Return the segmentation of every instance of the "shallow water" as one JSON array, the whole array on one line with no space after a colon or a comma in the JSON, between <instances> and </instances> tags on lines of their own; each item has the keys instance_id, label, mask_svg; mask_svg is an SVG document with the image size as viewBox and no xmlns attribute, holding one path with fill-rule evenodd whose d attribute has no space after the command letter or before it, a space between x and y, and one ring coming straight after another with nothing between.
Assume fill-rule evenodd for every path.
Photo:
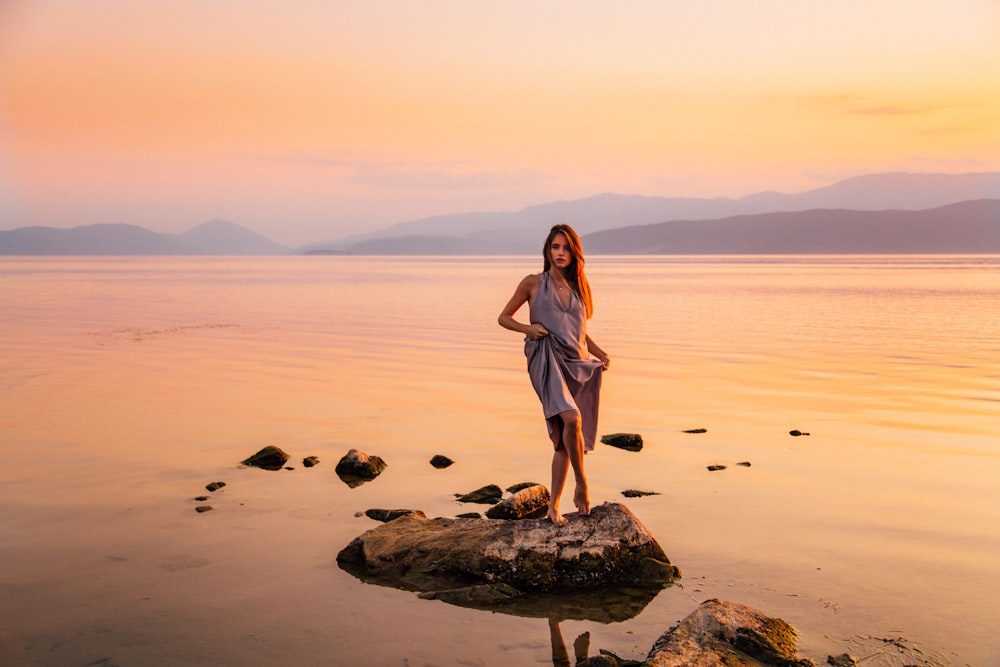
<instances>
[{"instance_id":1,"label":"shallow water","mask_svg":"<svg viewBox=\"0 0 1000 667\"><path fill-rule=\"evenodd\" d=\"M0 663L25 665L351 664L416 665L552 664L552 642L544 608L527 617L465 609L360 582L336 566L336 552L375 523L357 513L373 507L414 507L442 517L483 508L458 505L452 496L489 483L546 482L550 450L536 399L528 384L519 337L496 326L495 317L522 275L539 269L536 258L5 258L0 265L0 445L5 463L0 472ZM1000 504L995 480L1000 479L1000 257L773 257L591 258L587 264L597 303L589 332L614 358L605 382L599 433L639 432L647 444L640 454L600 446L587 460L594 502L625 502L650 529L685 577L624 623L564 619L558 626L567 644L589 632L590 648L640 660L658 636L707 598L749 603L798 627L802 652L818 662L845 650L874 664L1000 665ZM332 472L336 461L352 446L383 457L390 465L376 481L351 489ZM284 448L296 470L276 472L238 468L238 462L267 443ZM192 498L217 479L228 485L211 496L213 511L198 515ZM444 471L427 464L439 452L458 462ZM624 500L627 487L661 494ZM310 470L297 464L310 454L323 462Z\"/></svg>"}]
</instances>

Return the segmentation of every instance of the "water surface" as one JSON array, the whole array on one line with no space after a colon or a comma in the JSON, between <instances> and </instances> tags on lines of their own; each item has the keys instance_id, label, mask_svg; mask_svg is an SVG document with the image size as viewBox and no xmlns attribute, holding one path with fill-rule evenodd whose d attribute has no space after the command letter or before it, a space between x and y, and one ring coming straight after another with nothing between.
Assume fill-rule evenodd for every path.
<instances>
[{"instance_id":1,"label":"water surface","mask_svg":"<svg viewBox=\"0 0 1000 667\"><path fill-rule=\"evenodd\" d=\"M537 401L527 381L519 336L496 326L496 316L522 276L540 269L536 258L143 258L5 258L0 266L0 445L5 464L0 471L0 656L5 664L46 665L332 664L435 665L552 664L550 627L545 619L464 609L360 582L335 565L336 552L375 522L357 514L369 508L413 507L444 517L471 510L452 497L488 483L547 482L550 451ZM846 650L872 664L1000 665L1000 507L995 481L1000 478L1000 257L594 257L587 262L597 308L589 332L614 358L605 382L599 433L641 432L647 445L639 454L602 447L587 459L594 502L625 502L651 530L685 577L623 623L564 620L558 626L567 643L588 632L591 646L640 660L658 636L708 597L749 603L798 627L802 652L818 662ZM377 481L351 489L337 478L332 467L352 446L383 457L390 465ZM294 471L239 469L237 462L269 443L290 453ZM206 482L227 481L204 515L193 510ZM435 453L458 461L445 471L427 464ZM635 499L620 496L629 487L661 494ZM298 465L309 454L323 461L314 469Z\"/></svg>"}]
</instances>

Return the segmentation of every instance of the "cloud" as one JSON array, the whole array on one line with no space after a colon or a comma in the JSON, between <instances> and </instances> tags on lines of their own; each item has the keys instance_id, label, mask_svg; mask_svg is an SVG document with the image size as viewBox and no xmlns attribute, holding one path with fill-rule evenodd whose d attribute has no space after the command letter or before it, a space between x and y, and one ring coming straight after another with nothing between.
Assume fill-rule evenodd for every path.
<instances>
[{"instance_id":1,"label":"cloud","mask_svg":"<svg viewBox=\"0 0 1000 667\"><path fill-rule=\"evenodd\" d=\"M954 159L925 156L909 156L908 161L924 164L944 165L950 167L963 169L968 168L981 169L989 167L989 163L982 160L970 158L964 158Z\"/></svg>"},{"instance_id":2,"label":"cloud","mask_svg":"<svg viewBox=\"0 0 1000 667\"><path fill-rule=\"evenodd\" d=\"M853 115L888 116L913 115L924 112L921 110L905 107L895 106L883 106L859 108L854 109L847 112L848 114Z\"/></svg>"},{"instance_id":3,"label":"cloud","mask_svg":"<svg viewBox=\"0 0 1000 667\"><path fill-rule=\"evenodd\" d=\"M510 172L488 172L484 171L462 172L447 171L438 169L422 169L410 170L369 164L356 166L354 175L349 178L352 182L379 187L392 188L435 189L451 190L460 189L480 189L537 187L540 183L550 180L540 173L527 169Z\"/></svg>"},{"instance_id":4,"label":"cloud","mask_svg":"<svg viewBox=\"0 0 1000 667\"><path fill-rule=\"evenodd\" d=\"M383 188L429 190L449 190L534 188L554 180L552 176L528 169L509 171L472 171L467 163L454 163L434 164L427 167L419 167L396 162L373 162L337 157L309 156L280 156L264 158L265 160L336 168L345 170L344 181L355 184Z\"/></svg>"}]
</instances>

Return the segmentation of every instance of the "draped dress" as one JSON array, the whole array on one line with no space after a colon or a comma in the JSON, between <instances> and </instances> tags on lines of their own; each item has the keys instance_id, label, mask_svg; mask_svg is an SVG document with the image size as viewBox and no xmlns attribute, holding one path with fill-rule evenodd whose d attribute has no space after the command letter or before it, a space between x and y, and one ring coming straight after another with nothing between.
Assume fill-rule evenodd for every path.
<instances>
[{"instance_id":1,"label":"draped dress","mask_svg":"<svg viewBox=\"0 0 1000 667\"><path fill-rule=\"evenodd\" d=\"M585 451L593 451L596 439L599 398L603 369L602 362L590 357L587 341L585 304L575 291L570 290L569 306L564 308L558 297L557 290L548 272L543 272L535 295L530 305L530 322L540 324L550 333L536 340L525 338L525 352L530 381L541 403L549 434L555 448L561 446L562 424L559 413L571 410L579 410Z\"/></svg>"}]
</instances>

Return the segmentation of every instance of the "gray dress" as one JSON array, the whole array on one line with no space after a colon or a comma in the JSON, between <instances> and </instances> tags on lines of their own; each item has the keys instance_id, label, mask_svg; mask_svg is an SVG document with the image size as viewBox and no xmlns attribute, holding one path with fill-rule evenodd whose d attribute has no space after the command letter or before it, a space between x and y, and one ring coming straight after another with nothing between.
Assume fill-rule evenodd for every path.
<instances>
[{"instance_id":1,"label":"gray dress","mask_svg":"<svg viewBox=\"0 0 1000 667\"><path fill-rule=\"evenodd\" d=\"M602 362L591 358L587 347L586 308L579 295L571 291L568 308L563 308L548 272L543 272L534 298L530 306L530 322L541 324L550 334L537 340L525 338L525 353L531 382L541 402L550 437L557 448L561 438L561 420L558 413L570 410L579 410L585 450L590 452L595 447L599 399L603 368Z\"/></svg>"}]
</instances>

